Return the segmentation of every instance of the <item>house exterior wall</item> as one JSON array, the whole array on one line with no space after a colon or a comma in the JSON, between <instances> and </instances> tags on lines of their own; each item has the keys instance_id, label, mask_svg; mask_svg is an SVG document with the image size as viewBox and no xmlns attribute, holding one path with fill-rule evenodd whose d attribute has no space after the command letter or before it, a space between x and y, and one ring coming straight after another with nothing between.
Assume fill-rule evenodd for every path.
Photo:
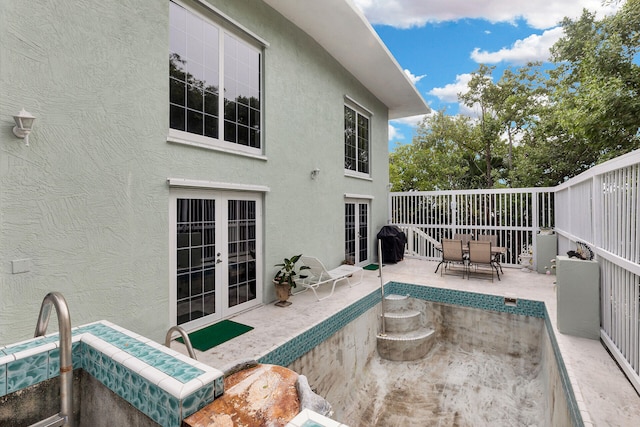
<instances>
[{"instance_id":1,"label":"house exterior wall","mask_svg":"<svg viewBox=\"0 0 640 427\"><path fill-rule=\"evenodd\" d=\"M259 0L209 2L215 7L270 44L264 51L263 158L254 158L167 142L170 109L168 103L169 1L163 0L115 1L61 0L54 2L4 2L0 3L0 194L0 346L32 336L42 298L50 291L59 291L67 298L73 326L104 318L160 342L171 324L170 306L169 177L269 187L263 198L263 303L276 299L270 279L275 271L272 266L286 256L302 253L319 257L328 266L337 266L344 258L344 193L371 196L371 260L375 253L375 232L385 223L388 174L387 139L387 109L310 37ZM348 95L371 111L371 179L358 179L344 175L344 95ZM23 107L37 117L28 148L12 134L12 117ZM315 167L321 171L314 181L309 174ZM56 330L53 318L49 330Z\"/></svg>"}]
</instances>

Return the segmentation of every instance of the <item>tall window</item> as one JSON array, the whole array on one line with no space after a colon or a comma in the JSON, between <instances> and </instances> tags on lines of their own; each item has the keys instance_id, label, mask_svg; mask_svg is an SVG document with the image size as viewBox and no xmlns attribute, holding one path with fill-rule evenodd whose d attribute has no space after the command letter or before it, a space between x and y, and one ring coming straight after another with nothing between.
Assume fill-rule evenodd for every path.
<instances>
[{"instance_id":1,"label":"tall window","mask_svg":"<svg viewBox=\"0 0 640 427\"><path fill-rule=\"evenodd\" d=\"M369 145L370 136L369 117L364 115L352 108L345 105L344 109L345 137L345 170L352 171L367 175L370 173L369 164Z\"/></svg>"},{"instance_id":2,"label":"tall window","mask_svg":"<svg viewBox=\"0 0 640 427\"><path fill-rule=\"evenodd\" d=\"M170 82L170 129L186 133L183 138L194 138L200 142L216 145L229 143L254 149L261 149L261 51L234 34L197 14L171 1L170 6L170 50L169 54Z\"/></svg>"}]
</instances>

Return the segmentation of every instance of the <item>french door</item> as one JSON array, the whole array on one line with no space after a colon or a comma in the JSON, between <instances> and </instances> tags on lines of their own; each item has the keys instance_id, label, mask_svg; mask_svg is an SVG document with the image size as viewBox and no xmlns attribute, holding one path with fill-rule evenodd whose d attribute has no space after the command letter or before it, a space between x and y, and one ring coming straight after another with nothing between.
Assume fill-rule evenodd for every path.
<instances>
[{"instance_id":1,"label":"french door","mask_svg":"<svg viewBox=\"0 0 640 427\"><path fill-rule=\"evenodd\" d=\"M171 204L173 230L171 234L172 261L171 316L172 324L180 325L189 331L258 304L262 299L261 278L262 258L261 199L260 195L219 191L191 190L172 191Z\"/></svg>"},{"instance_id":2,"label":"french door","mask_svg":"<svg viewBox=\"0 0 640 427\"><path fill-rule=\"evenodd\" d=\"M356 265L360 265L368 262L369 258L370 239L369 220L370 205L368 200L351 200L347 199L345 202L345 260Z\"/></svg>"}]
</instances>

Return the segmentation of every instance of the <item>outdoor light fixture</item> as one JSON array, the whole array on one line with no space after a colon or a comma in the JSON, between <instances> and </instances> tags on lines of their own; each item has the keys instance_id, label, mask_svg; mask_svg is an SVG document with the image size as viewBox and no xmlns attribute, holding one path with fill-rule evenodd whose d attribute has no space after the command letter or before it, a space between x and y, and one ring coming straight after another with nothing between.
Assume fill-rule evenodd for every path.
<instances>
[{"instance_id":1,"label":"outdoor light fixture","mask_svg":"<svg viewBox=\"0 0 640 427\"><path fill-rule=\"evenodd\" d=\"M311 171L311 178L315 180L319 174L320 173L320 169L316 168L315 169Z\"/></svg>"},{"instance_id":2,"label":"outdoor light fixture","mask_svg":"<svg viewBox=\"0 0 640 427\"><path fill-rule=\"evenodd\" d=\"M25 140L25 145L28 146L29 145L28 136L32 129L35 118L32 114L28 112L23 108L17 115L13 116L16 126L13 127L13 131L14 135Z\"/></svg>"}]
</instances>

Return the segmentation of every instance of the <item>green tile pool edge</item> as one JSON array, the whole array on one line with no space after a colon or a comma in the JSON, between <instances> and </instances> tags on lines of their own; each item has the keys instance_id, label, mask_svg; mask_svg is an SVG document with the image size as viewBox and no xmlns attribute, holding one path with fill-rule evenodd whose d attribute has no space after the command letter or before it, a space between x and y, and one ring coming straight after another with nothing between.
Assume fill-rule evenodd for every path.
<instances>
[{"instance_id":1,"label":"green tile pool edge","mask_svg":"<svg viewBox=\"0 0 640 427\"><path fill-rule=\"evenodd\" d=\"M544 302L524 299L517 299L517 305L505 304L505 296L484 294L396 282L390 282L385 285L384 291L385 295L395 294L406 295L422 300L492 311L502 312L539 318L544 319L547 332L551 341L558 368L563 389L567 398L571 418L574 427L584 427L584 423L566 370ZM287 366L333 335L352 321L379 303L381 299L381 294L380 290L375 290L337 313L263 356L257 360L261 363Z\"/></svg>"},{"instance_id":2,"label":"green tile pool edge","mask_svg":"<svg viewBox=\"0 0 640 427\"><path fill-rule=\"evenodd\" d=\"M203 371L175 358L169 363L171 356L133 337L100 322L73 328L72 335L75 340L72 344L72 362L75 369L83 369L115 393L162 426L179 427L183 418L198 411L224 393L223 377L218 378L181 399L171 395L156 385L120 364L89 344L82 341L82 335L90 334L122 350L180 382L185 383L197 378ZM44 346L58 341L58 333L45 337L39 337L20 343L0 348L0 360L21 351L43 347L42 352L29 357L0 364L0 396L18 391L45 380L59 375L59 349ZM31 370L26 369L23 379L8 379L8 365L31 363L37 363ZM154 396L155 400L151 401L148 396ZM32 374L34 368L37 375Z\"/></svg>"}]
</instances>

